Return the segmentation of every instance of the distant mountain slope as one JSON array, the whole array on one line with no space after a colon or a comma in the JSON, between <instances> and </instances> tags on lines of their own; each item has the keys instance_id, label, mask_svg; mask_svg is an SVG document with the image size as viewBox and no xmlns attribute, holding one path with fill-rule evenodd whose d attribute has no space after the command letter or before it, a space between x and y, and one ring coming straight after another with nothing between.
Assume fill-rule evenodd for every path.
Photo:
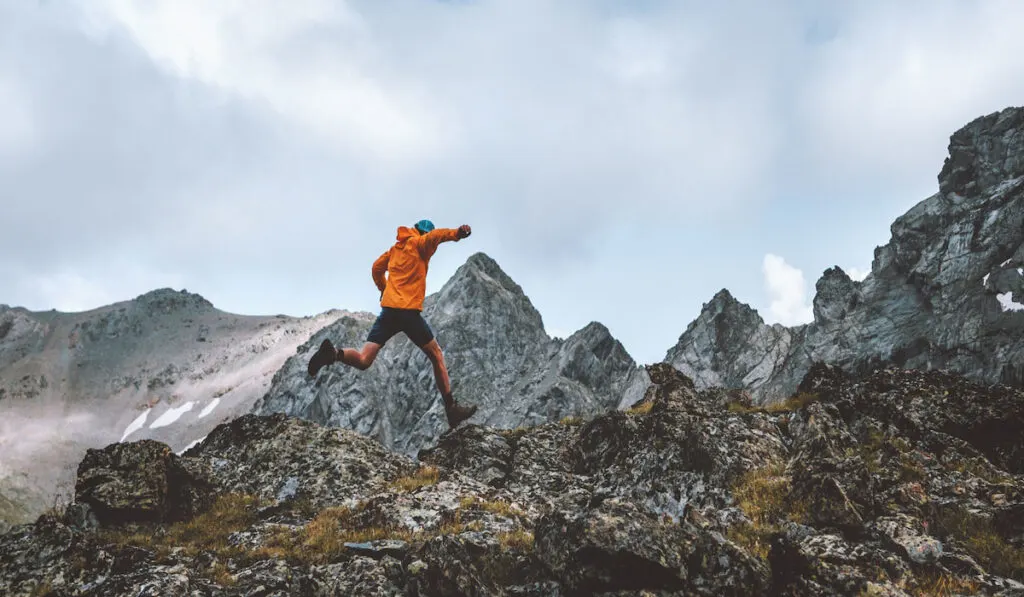
<instances>
[{"instance_id":1,"label":"distant mountain slope","mask_svg":"<svg viewBox=\"0 0 1024 597\"><path fill-rule=\"evenodd\" d=\"M0 305L0 465L0 520L19 521L34 515L52 498L58 483L73 479L73 467L87 447L98 447L124 439L155 438L180 451L219 424L249 410L254 401L265 393L275 372L311 334L346 313L338 311L302 318L279 316L238 316L218 310L199 295L162 288L132 300L81 313L37 312Z\"/></svg>"}]
</instances>

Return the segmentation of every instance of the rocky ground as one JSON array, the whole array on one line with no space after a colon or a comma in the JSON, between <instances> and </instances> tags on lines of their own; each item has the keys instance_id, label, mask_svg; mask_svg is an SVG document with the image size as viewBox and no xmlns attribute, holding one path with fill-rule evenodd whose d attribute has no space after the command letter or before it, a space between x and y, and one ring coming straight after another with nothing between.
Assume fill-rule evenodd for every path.
<instances>
[{"instance_id":1,"label":"rocky ground","mask_svg":"<svg viewBox=\"0 0 1024 597\"><path fill-rule=\"evenodd\" d=\"M628 410L507 431L469 424L445 435L415 459L389 451L370 438L283 415L247 415L216 428L205 441L179 457L164 444L147 439L89 451L78 468L75 504L0 536L0 593L7 595L398 595L422 596L687 595L1024 595L1024 392L1006 387L979 385L952 374L883 369L855 381L836 368L815 366L789 401L767 408L751 406L749 394L733 390L695 390L692 381L665 363L647 368L652 384L643 400Z\"/></svg>"}]
</instances>

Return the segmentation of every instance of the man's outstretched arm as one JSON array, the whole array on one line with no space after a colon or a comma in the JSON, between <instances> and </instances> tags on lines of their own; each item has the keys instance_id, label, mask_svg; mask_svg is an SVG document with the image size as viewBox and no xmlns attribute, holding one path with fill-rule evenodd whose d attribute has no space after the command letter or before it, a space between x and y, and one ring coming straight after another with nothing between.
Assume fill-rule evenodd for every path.
<instances>
[{"instance_id":1,"label":"man's outstretched arm","mask_svg":"<svg viewBox=\"0 0 1024 597\"><path fill-rule=\"evenodd\" d=\"M457 241L467 237L471 234L471 229L469 225L463 225L456 229L450 228L438 228L424 235L422 243L423 250L426 255L432 255L436 250L439 244L443 242Z\"/></svg>"},{"instance_id":2,"label":"man's outstretched arm","mask_svg":"<svg viewBox=\"0 0 1024 597\"><path fill-rule=\"evenodd\" d=\"M390 254L390 249L384 253L373 263L372 270L372 278L377 288L383 293L386 287L386 281L385 274L388 269Z\"/></svg>"}]
</instances>

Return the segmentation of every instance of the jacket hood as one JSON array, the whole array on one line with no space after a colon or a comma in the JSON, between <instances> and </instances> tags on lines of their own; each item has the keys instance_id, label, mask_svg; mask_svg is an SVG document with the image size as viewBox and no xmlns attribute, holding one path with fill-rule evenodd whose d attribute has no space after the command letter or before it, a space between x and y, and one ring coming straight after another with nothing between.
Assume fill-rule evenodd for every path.
<instances>
[{"instance_id":1,"label":"jacket hood","mask_svg":"<svg viewBox=\"0 0 1024 597\"><path fill-rule=\"evenodd\" d=\"M399 243L403 243L407 240L412 237L419 236L419 232L411 227L404 226L400 226L397 230L396 239Z\"/></svg>"}]
</instances>

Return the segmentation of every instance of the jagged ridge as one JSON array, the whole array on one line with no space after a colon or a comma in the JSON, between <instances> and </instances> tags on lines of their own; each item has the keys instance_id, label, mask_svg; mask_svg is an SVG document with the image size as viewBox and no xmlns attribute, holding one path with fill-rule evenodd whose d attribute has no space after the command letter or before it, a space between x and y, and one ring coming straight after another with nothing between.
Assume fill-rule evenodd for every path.
<instances>
[{"instance_id":1,"label":"jagged ridge","mask_svg":"<svg viewBox=\"0 0 1024 597\"><path fill-rule=\"evenodd\" d=\"M867 372L881 365L894 364L911 369L948 369L982 382L1024 385L1024 108L1011 108L975 120L951 136L948 156L939 175L939 192L916 205L891 225L892 240L876 250L870 275L862 282L854 281L838 267L829 268L817 282L812 323L790 328L766 325L756 312L723 292L710 301L664 358L705 386L714 385L749 388L759 401L779 400L790 394L814 362L829 362L853 371Z\"/></svg>"}]
</instances>

